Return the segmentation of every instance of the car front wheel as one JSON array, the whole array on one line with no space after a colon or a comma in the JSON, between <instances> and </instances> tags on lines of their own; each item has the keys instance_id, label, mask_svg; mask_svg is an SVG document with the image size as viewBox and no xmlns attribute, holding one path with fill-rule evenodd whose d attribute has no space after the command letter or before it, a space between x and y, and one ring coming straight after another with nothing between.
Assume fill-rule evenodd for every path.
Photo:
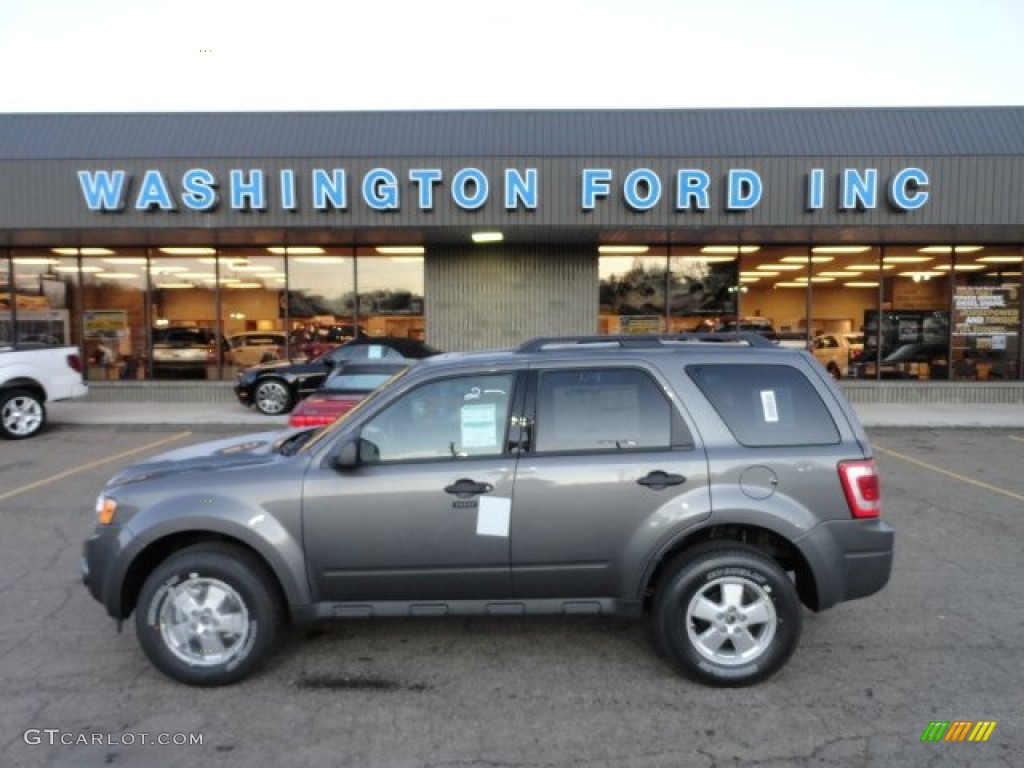
<instances>
[{"instance_id":1,"label":"car front wheel","mask_svg":"<svg viewBox=\"0 0 1024 768\"><path fill-rule=\"evenodd\" d=\"M0 393L0 435L9 439L22 439L30 437L38 433L45 426L46 414L44 402L38 395L29 390L21 389L16 389Z\"/></svg>"},{"instance_id":2,"label":"car front wheel","mask_svg":"<svg viewBox=\"0 0 1024 768\"><path fill-rule=\"evenodd\" d=\"M246 677L267 659L277 645L284 621L282 603L276 583L257 559L243 550L221 544L200 544L173 554L152 572L143 585L136 610L136 629L142 649L154 666L173 679L190 685L211 686L234 683Z\"/></svg>"},{"instance_id":3,"label":"car front wheel","mask_svg":"<svg viewBox=\"0 0 1024 768\"><path fill-rule=\"evenodd\" d=\"M771 559L754 550L732 545L717 545L698 550L669 567L656 594L652 619L655 639L669 661L682 673L701 682L720 687L746 686L761 681L782 667L796 648L802 627L802 607L793 584L782 569Z\"/></svg>"},{"instance_id":4,"label":"car front wheel","mask_svg":"<svg viewBox=\"0 0 1024 768\"><path fill-rule=\"evenodd\" d=\"M288 412L292 406L292 395L287 385L279 379L267 379L257 383L254 400L257 408L261 413L268 415L278 415Z\"/></svg>"}]
</instances>

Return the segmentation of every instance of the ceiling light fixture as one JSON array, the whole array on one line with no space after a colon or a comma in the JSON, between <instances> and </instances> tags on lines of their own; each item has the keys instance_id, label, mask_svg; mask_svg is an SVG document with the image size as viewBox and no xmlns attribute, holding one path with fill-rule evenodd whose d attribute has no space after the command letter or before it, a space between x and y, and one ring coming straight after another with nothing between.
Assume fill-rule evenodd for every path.
<instances>
[{"instance_id":1,"label":"ceiling light fixture","mask_svg":"<svg viewBox=\"0 0 1024 768\"><path fill-rule=\"evenodd\" d=\"M378 254L385 255L420 255L424 254L425 250L424 246L379 246L375 249Z\"/></svg>"},{"instance_id":2,"label":"ceiling light fixture","mask_svg":"<svg viewBox=\"0 0 1024 768\"><path fill-rule=\"evenodd\" d=\"M217 251L215 248L205 247L162 247L157 250L165 254L172 255L193 256L204 255L216 255Z\"/></svg>"},{"instance_id":3,"label":"ceiling light fixture","mask_svg":"<svg viewBox=\"0 0 1024 768\"><path fill-rule=\"evenodd\" d=\"M780 261L784 263L794 263L805 264L808 260L808 256L791 255L793 256L786 256L781 258ZM820 255L812 255L809 260L813 263L826 263L834 260L834 256Z\"/></svg>"},{"instance_id":4,"label":"ceiling light fixture","mask_svg":"<svg viewBox=\"0 0 1024 768\"><path fill-rule=\"evenodd\" d=\"M277 255L309 255L324 254L325 250L321 247L303 246L292 246L288 247L268 247L267 250L271 253Z\"/></svg>"},{"instance_id":5,"label":"ceiling light fixture","mask_svg":"<svg viewBox=\"0 0 1024 768\"><path fill-rule=\"evenodd\" d=\"M471 236L474 243L482 244L483 243L494 243L503 241L504 237L501 232L474 232Z\"/></svg>"},{"instance_id":6,"label":"ceiling light fixture","mask_svg":"<svg viewBox=\"0 0 1024 768\"><path fill-rule=\"evenodd\" d=\"M848 246L816 246L811 248L814 253L825 254L847 254L862 253L870 250L872 246L850 245Z\"/></svg>"},{"instance_id":7,"label":"ceiling light fixture","mask_svg":"<svg viewBox=\"0 0 1024 768\"><path fill-rule=\"evenodd\" d=\"M970 253L976 252L983 249L983 246L969 245L961 245L953 246L946 245L942 246L929 246L918 249L918 253L931 254Z\"/></svg>"},{"instance_id":8,"label":"ceiling light fixture","mask_svg":"<svg viewBox=\"0 0 1024 768\"><path fill-rule=\"evenodd\" d=\"M884 261L888 264L907 264L928 262L934 260L934 257L930 256L920 256L884 255Z\"/></svg>"},{"instance_id":9,"label":"ceiling light fixture","mask_svg":"<svg viewBox=\"0 0 1024 768\"><path fill-rule=\"evenodd\" d=\"M701 252L707 254L730 254L735 255L757 253L760 249L759 245L725 246L709 245L701 248Z\"/></svg>"},{"instance_id":10,"label":"ceiling light fixture","mask_svg":"<svg viewBox=\"0 0 1024 768\"><path fill-rule=\"evenodd\" d=\"M1024 262L1024 256L1006 255L994 255L992 256L985 256L977 259L978 262L987 263L1020 263Z\"/></svg>"},{"instance_id":11,"label":"ceiling light fixture","mask_svg":"<svg viewBox=\"0 0 1024 768\"><path fill-rule=\"evenodd\" d=\"M18 265L55 265L60 263L59 259L49 258L25 257L14 257L14 263Z\"/></svg>"},{"instance_id":12,"label":"ceiling light fixture","mask_svg":"<svg viewBox=\"0 0 1024 768\"><path fill-rule=\"evenodd\" d=\"M618 254L622 255L635 254L644 254L650 251L650 246L644 245L621 245L610 244L606 245L599 245L598 250L599 254Z\"/></svg>"},{"instance_id":13,"label":"ceiling light fixture","mask_svg":"<svg viewBox=\"0 0 1024 768\"><path fill-rule=\"evenodd\" d=\"M50 249L53 253L64 256L96 256L113 255L115 251L104 248L83 248L62 247Z\"/></svg>"}]
</instances>

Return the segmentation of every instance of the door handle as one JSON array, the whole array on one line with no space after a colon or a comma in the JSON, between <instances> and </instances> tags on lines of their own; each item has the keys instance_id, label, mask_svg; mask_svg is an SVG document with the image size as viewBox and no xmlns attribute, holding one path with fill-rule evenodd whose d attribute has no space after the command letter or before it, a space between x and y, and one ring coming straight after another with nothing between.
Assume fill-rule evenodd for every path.
<instances>
[{"instance_id":1,"label":"door handle","mask_svg":"<svg viewBox=\"0 0 1024 768\"><path fill-rule=\"evenodd\" d=\"M487 483L479 483L467 478L461 478L454 483L445 487L444 489L446 493L453 494L461 498L469 498L476 495L487 493L493 490L493 486Z\"/></svg>"},{"instance_id":2,"label":"door handle","mask_svg":"<svg viewBox=\"0 0 1024 768\"><path fill-rule=\"evenodd\" d=\"M654 490L662 490L667 487L682 484L686 481L686 477L678 474L670 474L660 470L656 470L641 478L636 481L639 484L650 488Z\"/></svg>"}]
</instances>

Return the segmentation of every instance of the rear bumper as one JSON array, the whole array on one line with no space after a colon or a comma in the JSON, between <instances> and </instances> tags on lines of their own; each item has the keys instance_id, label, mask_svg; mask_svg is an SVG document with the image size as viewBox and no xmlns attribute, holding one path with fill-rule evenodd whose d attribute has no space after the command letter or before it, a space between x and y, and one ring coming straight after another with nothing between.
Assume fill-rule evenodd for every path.
<instances>
[{"instance_id":1,"label":"rear bumper","mask_svg":"<svg viewBox=\"0 0 1024 768\"><path fill-rule=\"evenodd\" d=\"M894 529L881 519L834 521L823 523L795 542L806 558L814 575L817 598L816 610L824 610L840 602L866 597L879 591L888 583L891 573L894 554Z\"/></svg>"}]
</instances>

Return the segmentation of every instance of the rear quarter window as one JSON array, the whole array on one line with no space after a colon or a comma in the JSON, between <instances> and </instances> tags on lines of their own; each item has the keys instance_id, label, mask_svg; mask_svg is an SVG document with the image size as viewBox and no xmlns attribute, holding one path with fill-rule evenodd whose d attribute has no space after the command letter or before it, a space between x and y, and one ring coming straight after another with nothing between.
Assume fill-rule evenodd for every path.
<instances>
[{"instance_id":1,"label":"rear quarter window","mask_svg":"<svg viewBox=\"0 0 1024 768\"><path fill-rule=\"evenodd\" d=\"M840 440L839 432L825 404L813 386L799 369L785 365L713 364L687 366L687 373L711 404L741 445L755 447L837 444Z\"/></svg>"}]
</instances>

